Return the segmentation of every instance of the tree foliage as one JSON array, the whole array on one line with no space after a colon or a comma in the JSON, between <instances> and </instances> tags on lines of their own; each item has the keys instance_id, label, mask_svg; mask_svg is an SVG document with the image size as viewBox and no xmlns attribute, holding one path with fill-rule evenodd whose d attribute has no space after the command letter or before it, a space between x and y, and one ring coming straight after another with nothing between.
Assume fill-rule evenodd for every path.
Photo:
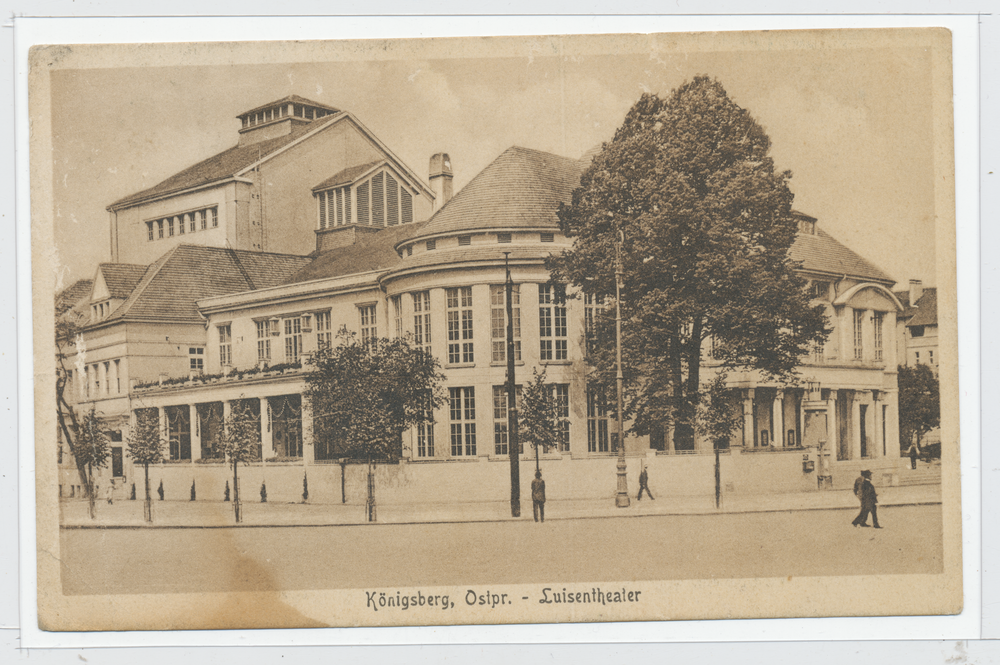
<instances>
[{"instance_id":1,"label":"tree foliage","mask_svg":"<svg viewBox=\"0 0 1000 665\"><path fill-rule=\"evenodd\" d=\"M741 427L743 415L738 390L727 387L725 374L719 372L713 380L704 385L697 408L697 418L694 425L696 430L711 441L714 448L727 448L732 434Z\"/></svg>"},{"instance_id":2,"label":"tree foliage","mask_svg":"<svg viewBox=\"0 0 1000 665\"><path fill-rule=\"evenodd\" d=\"M88 469L88 486L92 486L92 476L93 470L102 468L107 465L110 455L110 441L102 428L101 421L93 407L79 420L79 425L71 445L71 451L78 463Z\"/></svg>"},{"instance_id":3,"label":"tree foliage","mask_svg":"<svg viewBox=\"0 0 1000 665\"><path fill-rule=\"evenodd\" d=\"M898 366L898 401L900 444L907 447L916 439L918 445L923 436L940 425L940 394L939 381L929 366L919 364L912 367Z\"/></svg>"},{"instance_id":4,"label":"tree foliage","mask_svg":"<svg viewBox=\"0 0 1000 665\"><path fill-rule=\"evenodd\" d=\"M798 226L791 209L790 172L775 172L768 135L749 113L734 103L718 81L698 76L663 98L645 93L631 109L611 142L605 144L583 175L569 205L559 206L560 229L575 241L572 248L548 262L555 278L574 285L596 298L612 299L615 295L616 241L621 237L623 341L628 415L637 434L647 433L651 426L672 421L691 422L700 397L703 348L714 339L714 359L725 369L752 368L780 381L791 381L802 356L830 333L822 307L811 307L805 284L789 254ZM589 359L599 382L610 386L614 368L614 312L609 310L599 315Z\"/></svg>"},{"instance_id":5,"label":"tree foliage","mask_svg":"<svg viewBox=\"0 0 1000 665\"><path fill-rule=\"evenodd\" d=\"M312 410L314 439L332 441L341 457L371 460L392 460L400 457L402 432L418 423L431 421L433 409L445 403L441 384L444 378L437 359L420 349L412 346L408 338L360 341L355 333L342 328L334 344L317 352L308 362L314 369L308 373L306 395Z\"/></svg>"},{"instance_id":6,"label":"tree foliage","mask_svg":"<svg viewBox=\"0 0 1000 665\"><path fill-rule=\"evenodd\" d=\"M160 429L157 409L136 409L135 424L128 436L127 443L127 453L136 465L146 466L162 462L164 458L165 446Z\"/></svg>"},{"instance_id":7,"label":"tree foliage","mask_svg":"<svg viewBox=\"0 0 1000 665\"><path fill-rule=\"evenodd\" d=\"M261 443L260 422L258 416L239 401L233 401L229 417L225 419L224 429L220 437L220 449L234 467L234 472L237 465L259 460L259 448Z\"/></svg>"},{"instance_id":8,"label":"tree foliage","mask_svg":"<svg viewBox=\"0 0 1000 665\"><path fill-rule=\"evenodd\" d=\"M565 419L560 416L560 410L553 385L546 382L546 370L539 373L533 368L533 379L522 391L519 412L519 429L520 441L530 444L536 451L547 452L558 447Z\"/></svg>"}]
</instances>

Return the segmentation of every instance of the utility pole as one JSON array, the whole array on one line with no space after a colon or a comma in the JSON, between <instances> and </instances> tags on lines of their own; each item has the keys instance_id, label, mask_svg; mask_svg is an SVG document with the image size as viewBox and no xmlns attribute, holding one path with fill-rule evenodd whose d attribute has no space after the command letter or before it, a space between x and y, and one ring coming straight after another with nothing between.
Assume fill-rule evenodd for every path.
<instances>
[{"instance_id":1,"label":"utility pole","mask_svg":"<svg viewBox=\"0 0 1000 665\"><path fill-rule=\"evenodd\" d=\"M511 517L520 517L519 437L516 398L515 364L513 318L513 284L509 264L509 252L504 252L506 277L505 284L506 319L506 348L507 370L506 385L508 401L508 450L510 462L511 486Z\"/></svg>"},{"instance_id":2,"label":"utility pole","mask_svg":"<svg viewBox=\"0 0 1000 665\"><path fill-rule=\"evenodd\" d=\"M623 387L622 352L621 311L620 307L623 272L621 255L624 232L619 229L619 235L616 241L616 347L617 373L616 377L617 391L618 456L617 467L617 483L616 506L620 508L626 508L630 506L627 484L627 470L625 458L623 416Z\"/></svg>"}]
</instances>

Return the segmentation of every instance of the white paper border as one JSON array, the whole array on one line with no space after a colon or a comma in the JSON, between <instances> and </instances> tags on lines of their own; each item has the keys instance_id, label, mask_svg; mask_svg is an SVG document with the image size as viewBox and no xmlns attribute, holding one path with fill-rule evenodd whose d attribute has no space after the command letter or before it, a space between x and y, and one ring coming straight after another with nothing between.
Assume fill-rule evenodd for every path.
<instances>
[{"instance_id":1,"label":"white paper border","mask_svg":"<svg viewBox=\"0 0 1000 665\"><path fill-rule=\"evenodd\" d=\"M461 17L421 16L395 17L251 17L59 18L15 18L17 206L18 234L17 255L18 419L20 500L19 513L21 647L195 645L384 644L526 642L595 642L915 639L973 639L979 637L981 616L980 561L979 339L978 78L979 36L976 16L940 15L843 16L604 16ZM33 418L30 297L30 245L26 242L29 213L26 52L34 44L255 40L539 34L888 27L947 27L953 32L960 364L964 581L964 612L956 617L938 617L622 623L616 624L484 626L286 630L99 633L45 633L36 627ZM265 3L241 3L241 9L252 10ZM171 5L173 13L192 9L185 5ZM326 7L308 3L313 12ZM195 11L209 11L203 1Z\"/></svg>"}]
</instances>

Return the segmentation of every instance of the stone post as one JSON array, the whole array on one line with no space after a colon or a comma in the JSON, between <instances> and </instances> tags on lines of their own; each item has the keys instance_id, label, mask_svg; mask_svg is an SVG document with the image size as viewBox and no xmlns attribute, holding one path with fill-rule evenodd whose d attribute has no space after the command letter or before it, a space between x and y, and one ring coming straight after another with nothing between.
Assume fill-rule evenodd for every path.
<instances>
[{"instance_id":1,"label":"stone post","mask_svg":"<svg viewBox=\"0 0 1000 665\"><path fill-rule=\"evenodd\" d=\"M201 453L202 449L201 442L200 422L198 418L197 408L196 404L189 404L190 422L190 439L192 462L201 458Z\"/></svg>"},{"instance_id":2,"label":"stone post","mask_svg":"<svg viewBox=\"0 0 1000 665\"><path fill-rule=\"evenodd\" d=\"M755 426L753 410L754 388L746 389L746 395L743 402L744 428L743 427L744 443L744 447L750 449L754 448L754 432Z\"/></svg>"},{"instance_id":3,"label":"stone post","mask_svg":"<svg viewBox=\"0 0 1000 665\"><path fill-rule=\"evenodd\" d=\"M784 435L784 422L783 403L784 393L780 389L775 392L775 397L772 408L772 438L773 444L777 447L784 447L786 443Z\"/></svg>"}]
</instances>

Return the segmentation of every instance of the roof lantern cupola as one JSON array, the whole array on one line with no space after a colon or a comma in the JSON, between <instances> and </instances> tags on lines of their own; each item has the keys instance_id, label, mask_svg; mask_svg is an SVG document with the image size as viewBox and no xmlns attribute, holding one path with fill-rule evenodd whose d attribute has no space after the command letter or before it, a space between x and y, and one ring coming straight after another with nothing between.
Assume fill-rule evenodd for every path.
<instances>
[{"instance_id":1,"label":"roof lantern cupola","mask_svg":"<svg viewBox=\"0 0 1000 665\"><path fill-rule=\"evenodd\" d=\"M307 124L324 117L340 113L339 109L293 95L253 108L237 116L241 122L239 146L249 145L289 134L297 127Z\"/></svg>"}]
</instances>

